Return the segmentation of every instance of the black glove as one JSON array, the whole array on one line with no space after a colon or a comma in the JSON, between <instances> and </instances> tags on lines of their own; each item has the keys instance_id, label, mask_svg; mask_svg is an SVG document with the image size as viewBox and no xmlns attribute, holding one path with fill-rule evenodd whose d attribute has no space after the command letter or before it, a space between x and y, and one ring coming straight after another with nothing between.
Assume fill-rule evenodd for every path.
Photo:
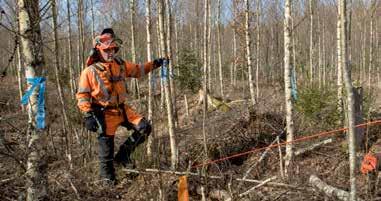
<instances>
[{"instance_id":1,"label":"black glove","mask_svg":"<svg viewBox=\"0 0 381 201\"><path fill-rule=\"evenodd\" d=\"M136 128L136 130L141 134L145 134L143 135L149 136L151 132L152 128L150 123L147 119L143 118L135 128Z\"/></svg>"},{"instance_id":2,"label":"black glove","mask_svg":"<svg viewBox=\"0 0 381 201\"><path fill-rule=\"evenodd\" d=\"M154 65L156 68L162 66L164 62L164 60L167 60L169 63L169 59L163 58L160 58L156 59L153 61Z\"/></svg>"},{"instance_id":3,"label":"black glove","mask_svg":"<svg viewBox=\"0 0 381 201\"><path fill-rule=\"evenodd\" d=\"M88 130L93 132L97 132L98 128L99 128L99 124L98 121L93 113L86 113L84 117L85 123L84 121L85 125L85 126Z\"/></svg>"}]
</instances>

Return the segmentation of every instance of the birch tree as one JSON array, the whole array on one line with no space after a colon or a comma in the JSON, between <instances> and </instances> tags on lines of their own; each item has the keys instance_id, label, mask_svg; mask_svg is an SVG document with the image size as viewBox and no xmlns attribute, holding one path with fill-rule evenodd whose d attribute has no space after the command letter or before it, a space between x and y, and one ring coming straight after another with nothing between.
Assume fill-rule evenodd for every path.
<instances>
[{"instance_id":1,"label":"birch tree","mask_svg":"<svg viewBox=\"0 0 381 201\"><path fill-rule=\"evenodd\" d=\"M342 28L340 20L338 18L337 25L337 84L338 108L338 113L341 114L342 114L344 110L343 93L343 82L342 63L342 55L340 42L341 40L341 28ZM340 118L338 123L341 124L342 124L343 116L338 117Z\"/></svg>"},{"instance_id":2,"label":"birch tree","mask_svg":"<svg viewBox=\"0 0 381 201\"><path fill-rule=\"evenodd\" d=\"M287 138L287 142L293 141L294 137L294 133L293 110L292 98L291 75L291 68L292 70L291 61L291 4L292 0L285 0L285 9L284 32L284 72L285 92L286 114L286 122ZM290 169L290 165L293 158L293 146L291 143L286 145L286 149L285 170L286 176L289 177L288 172Z\"/></svg>"},{"instance_id":3,"label":"birch tree","mask_svg":"<svg viewBox=\"0 0 381 201\"><path fill-rule=\"evenodd\" d=\"M257 29L256 46L256 98L258 101L259 97L259 76L260 60L261 56L260 51L260 47L261 43L260 38L261 36L260 21L261 3L261 0L257 0L256 5L257 11L256 9L257 26L256 24Z\"/></svg>"},{"instance_id":4,"label":"birch tree","mask_svg":"<svg viewBox=\"0 0 381 201\"><path fill-rule=\"evenodd\" d=\"M172 46L172 18L171 1L169 0L165 0L167 15L167 32L166 36L167 48L168 54L167 55L171 60L171 62L169 62L169 82L171 93L173 109L173 115L175 123L176 125L177 123L177 118L176 99L176 92L175 83L173 77L174 73L173 66L173 60L174 62L172 51L173 53Z\"/></svg>"},{"instance_id":5,"label":"birch tree","mask_svg":"<svg viewBox=\"0 0 381 201\"><path fill-rule=\"evenodd\" d=\"M129 5L130 11L130 15L131 33L131 54L132 62L135 63L136 63L136 51L135 32L135 27L136 5L135 0L130 0L130 7ZM135 78L134 77L131 81L131 85L133 93L135 96L136 97L140 100L139 83L137 79Z\"/></svg>"},{"instance_id":6,"label":"birch tree","mask_svg":"<svg viewBox=\"0 0 381 201\"><path fill-rule=\"evenodd\" d=\"M310 50L309 55L310 75L310 79L311 85L313 81L314 67L314 39L313 35L315 27L314 26L314 1L316 0L311 0L309 1L310 19Z\"/></svg>"},{"instance_id":7,"label":"birch tree","mask_svg":"<svg viewBox=\"0 0 381 201\"><path fill-rule=\"evenodd\" d=\"M168 126L168 130L170 139L171 155L171 169L175 169L177 165L178 156L176 155L178 154L176 142L176 138L174 128L173 108L170 88L168 82L168 73L166 73L166 77L164 79L164 83L165 97L167 106ZM166 5L164 0L159 0L158 2L159 20L159 31L160 39L161 57L165 57L168 55L168 51L165 40L166 39L164 26L165 12Z\"/></svg>"},{"instance_id":8,"label":"birch tree","mask_svg":"<svg viewBox=\"0 0 381 201\"><path fill-rule=\"evenodd\" d=\"M235 0L232 0L233 12L233 48L233 59L232 72L232 76L231 81L232 79L232 85L235 86L236 86L237 82L236 83L237 79L236 75L237 67L237 30L238 23L236 22L237 12L237 4Z\"/></svg>"},{"instance_id":9,"label":"birch tree","mask_svg":"<svg viewBox=\"0 0 381 201\"><path fill-rule=\"evenodd\" d=\"M78 46L78 68L77 70L79 75L81 71L84 67L84 11L83 0L78 0L78 6L77 13L78 19L77 17L78 23L77 21L78 27L78 33L79 37Z\"/></svg>"},{"instance_id":10,"label":"birch tree","mask_svg":"<svg viewBox=\"0 0 381 201\"><path fill-rule=\"evenodd\" d=\"M72 35L71 24L71 20L70 1L68 0L66 0L67 6L67 10L68 28L67 36L68 50L68 65L70 80L70 90L72 98L74 98L76 90L75 71L73 67L72 54L73 50L72 43Z\"/></svg>"},{"instance_id":11,"label":"birch tree","mask_svg":"<svg viewBox=\"0 0 381 201\"><path fill-rule=\"evenodd\" d=\"M60 50L58 40L58 36L57 15L57 11L56 0L51 0L52 17L54 45L54 68L55 76L57 87L58 96L61 106L62 113L63 117L63 121L64 123L63 127L64 137L65 135L67 139L68 137L68 132L70 132L70 126L67 114L67 110L64 98L63 89L60 78L59 69L60 64L59 60ZM69 151L67 154L70 162L71 157L71 153ZM68 146L72 146L69 144L68 142ZM67 149L70 150L70 148Z\"/></svg>"},{"instance_id":12,"label":"birch tree","mask_svg":"<svg viewBox=\"0 0 381 201\"><path fill-rule=\"evenodd\" d=\"M348 60L347 48L347 44L346 17L346 0L340 0L338 5L339 11L339 20L341 29L340 30L340 44L341 48L340 50L341 54L341 58L340 62L343 68L344 79L347 96L348 108L347 107L348 117L348 128L349 132L348 141L349 156L350 172L350 187L351 185L350 200L352 201L356 201L357 197L356 182L356 148L355 117L354 96L351 78L349 71Z\"/></svg>"},{"instance_id":13,"label":"birch tree","mask_svg":"<svg viewBox=\"0 0 381 201\"><path fill-rule=\"evenodd\" d=\"M248 72L248 77L250 93L251 101L251 105L254 107L256 103L255 96L254 86L253 81L252 64L251 51L251 47L250 28L250 15L249 17L250 7L249 0L245 0L245 9L246 7L245 14L245 26L246 52L246 56Z\"/></svg>"},{"instance_id":14,"label":"birch tree","mask_svg":"<svg viewBox=\"0 0 381 201\"><path fill-rule=\"evenodd\" d=\"M369 41L370 39L369 48L369 59L368 82L368 86L369 90L371 88L372 78L372 72L374 60L373 55L374 54L373 51L374 51L373 49L374 41L373 43L374 37L374 16L376 9L376 0L372 0L371 3L370 23L370 33Z\"/></svg>"},{"instance_id":15,"label":"birch tree","mask_svg":"<svg viewBox=\"0 0 381 201\"><path fill-rule=\"evenodd\" d=\"M37 88L35 87L29 99L28 112L29 119L28 134L28 143L27 166L26 177L27 197L26 201L48 200L48 195L47 167L46 154L46 133L43 129L44 125L38 125L42 128L37 128L39 119L37 117L39 102L39 94L42 89L39 81ZM18 0L19 14L19 21L22 50L26 67L25 74L26 79L36 79L43 82L44 67L44 63L42 47L42 40L40 26L39 1L33 0ZM29 81L27 84L27 89L30 90L33 84Z\"/></svg>"},{"instance_id":16,"label":"birch tree","mask_svg":"<svg viewBox=\"0 0 381 201\"><path fill-rule=\"evenodd\" d=\"M145 4L146 14L146 24L147 44L147 60L151 60L152 58L152 51L151 30L151 0L146 0L146 6ZM148 85L148 119L152 122L153 116L153 90L152 75L153 71L148 74L148 80L149 78ZM148 157L152 158L152 146L154 138L154 132L153 132L148 139L147 146L147 153ZM153 127L153 123L150 124L152 124Z\"/></svg>"},{"instance_id":17,"label":"birch tree","mask_svg":"<svg viewBox=\"0 0 381 201\"><path fill-rule=\"evenodd\" d=\"M221 0L218 0L217 22L217 44L218 60L219 78L220 92L221 98L224 99L224 94L223 79L222 62L221 44L221 24L220 20L221 10Z\"/></svg>"}]
</instances>

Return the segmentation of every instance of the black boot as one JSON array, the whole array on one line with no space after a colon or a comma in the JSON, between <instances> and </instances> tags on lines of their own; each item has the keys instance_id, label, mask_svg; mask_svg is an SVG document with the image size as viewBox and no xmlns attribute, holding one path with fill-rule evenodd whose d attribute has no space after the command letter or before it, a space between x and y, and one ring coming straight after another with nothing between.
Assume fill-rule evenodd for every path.
<instances>
[{"instance_id":1,"label":"black boot","mask_svg":"<svg viewBox=\"0 0 381 201\"><path fill-rule=\"evenodd\" d=\"M137 146L138 146L143 143L144 143L145 139L145 135L141 135L138 131L134 131L132 135L129 137L127 139L120 147L119 150L115 156L115 162L116 162L124 166L125 167L131 166L133 167L134 166L132 161L131 158L131 154L133 153Z\"/></svg>"},{"instance_id":2,"label":"black boot","mask_svg":"<svg viewBox=\"0 0 381 201\"><path fill-rule=\"evenodd\" d=\"M113 163L114 145L114 139L113 137L105 136L100 136L99 138L98 136L99 146L99 158L100 176L103 181L110 184L112 185L115 184L115 172Z\"/></svg>"}]
</instances>

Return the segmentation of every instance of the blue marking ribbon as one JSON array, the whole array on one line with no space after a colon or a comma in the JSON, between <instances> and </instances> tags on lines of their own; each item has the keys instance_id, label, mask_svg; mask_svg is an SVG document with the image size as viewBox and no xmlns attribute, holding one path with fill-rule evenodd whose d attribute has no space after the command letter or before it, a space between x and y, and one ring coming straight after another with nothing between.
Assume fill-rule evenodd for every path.
<instances>
[{"instance_id":1,"label":"blue marking ribbon","mask_svg":"<svg viewBox=\"0 0 381 201\"><path fill-rule=\"evenodd\" d=\"M161 79L164 81L166 81L168 77L168 70L167 66L168 64L168 60L164 59L163 62L163 64L161 68Z\"/></svg>"},{"instance_id":2,"label":"blue marking ribbon","mask_svg":"<svg viewBox=\"0 0 381 201\"><path fill-rule=\"evenodd\" d=\"M291 94L295 102L298 98L297 93L297 89L296 74L295 68L293 66L291 74L291 85L292 89Z\"/></svg>"},{"instance_id":3,"label":"blue marking ribbon","mask_svg":"<svg viewBox=\"0 0 381 201\"><path fill-rule=\"evenodd\" d=\"M36 117L37 125L36 125L38 129L42 129L45 128L45 101L44 97L45 89L45 84L46 78L42 77L36 77L32 78L27 78L27 83L32 85L28 91L24 94L20 102L24 105L28 104L29 100L30 97L34 89L38 86L39 86L38 103L38 105Z\"/></svg>"}]
</instances>

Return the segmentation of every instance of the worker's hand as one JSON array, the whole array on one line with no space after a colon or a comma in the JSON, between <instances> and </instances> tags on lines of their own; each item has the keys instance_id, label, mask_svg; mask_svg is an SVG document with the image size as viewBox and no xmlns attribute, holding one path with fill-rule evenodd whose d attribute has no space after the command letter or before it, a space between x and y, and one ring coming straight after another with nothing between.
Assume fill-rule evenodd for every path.
<instances>
[{"instance_id":1,"label":"worker's hand","mask_svg":"<svg viewBox=\"0 0 381 201\"><path fill-rule=\"evenodd\" d=\"M89 112L85 114L84 117L85 123L84 121L85 125L85 126L88 130L93 132L97 132L98 128L99 128L99 124L98 121L95 116L92 112Z\"/></svg>"},{"instance_id":2,"label":"worker's hand","mask_svg":"<svg viewBox=\"0 0 381 201\"><path fill-rule=\"evenodd\" d=\"M367 174L372 171L376 169L377 163L377 159L373 154L369 153L367 154L366 154L362 162L361 167L361 171L363 174Z\"/></svg>"},{"instance_id":3,"label":"worker's hand","mask_svg":"<svg viewBox=\"0 0 381 201\"><path fill-rule=\"evenodd\" d=\"M148 136L150 135L152 128L150 123L147 119L143 118L142 118L137 126L136 125L136 130L141 134Z\"/></svg>"},{"instance_id":4,"label":"worker's hand","mask_svg":"<svg viewBox=\"0 0 381 201\"><path fill-rule=\"evenodd\" d=\"M169 63L169 59L167 58L158 58L154 60L153 59L153 63L155 67L156 68L161 67L166 59Z\"/></svg>"}]
</instances>

